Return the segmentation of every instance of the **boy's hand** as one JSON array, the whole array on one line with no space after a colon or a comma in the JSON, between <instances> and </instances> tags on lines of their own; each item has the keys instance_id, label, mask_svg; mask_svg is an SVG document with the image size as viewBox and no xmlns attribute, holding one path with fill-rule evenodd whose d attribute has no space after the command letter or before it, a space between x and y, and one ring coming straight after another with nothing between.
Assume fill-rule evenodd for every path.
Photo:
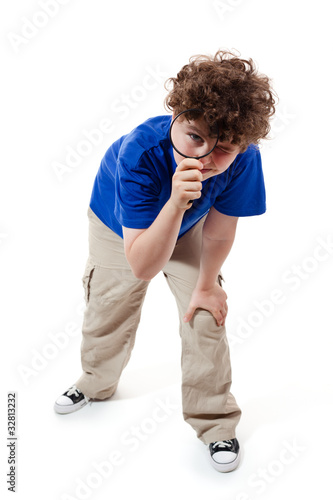
<instances>
[{"instance_id":1,"label":"boy's hand","mask_svg":"<svg viewBox=\"0 0 333 500\"><path fill-rule=\"evenodd\" d=\"M202 163L199 160L186 158L179 163L172 178L172 191L170 201L179 209L186 210L192 206L191 200L199 199L201 195L202 183L203 176L200 171L203 167Z\"/></svg>"},{"instance_id":2,"label":"boy's hand","mask_svg":"<svg viewBox=\"0 0 333 500\"><path fill-rule=\"evenodd\" d=\"M195 288L192 294L189 306L183 319L185 323L191 320L194 313L197 308L208 310L215 318L217 326L224 326L226 317L228 311L228 307L226 301L228 296L218 283L215 283L212 288L203 290Z\"/></svg>"}]
</instances>

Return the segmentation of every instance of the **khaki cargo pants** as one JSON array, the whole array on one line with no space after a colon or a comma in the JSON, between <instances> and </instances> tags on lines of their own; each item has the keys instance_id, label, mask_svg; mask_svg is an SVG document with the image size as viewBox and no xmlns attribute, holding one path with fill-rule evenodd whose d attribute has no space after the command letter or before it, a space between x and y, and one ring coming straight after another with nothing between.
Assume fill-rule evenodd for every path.
<instances>
[{"instance_id":1,"label":"khaki cargo pants","mask_svg":"<svg viewBox=\"0 0 333 500\"><path fill-rule=\"evenodd\" d=\"M122 372L129 360L135 339L143 302L149 282L135 278L125 257L122 239L101 222L89 207L89 255L83 279L86 303L82 333L81 357L83 373L75 385L87 396L94 399L107 399L115 392ZM201 246L203 219L178 240L171 258L163 270L164 275L177 303L180 320L180 332L182 343L182 401L184 418L195 430L199 439L206 444L215 441L235 438L235 429L242 413L230 391L231 375L229 351L225 327L218 327L213 316L207 310L197 309L190 323L184 323L182 319L186 311L198 276ZM221 285L222 276L217 277Z\"/></svg>"}]
</instances>

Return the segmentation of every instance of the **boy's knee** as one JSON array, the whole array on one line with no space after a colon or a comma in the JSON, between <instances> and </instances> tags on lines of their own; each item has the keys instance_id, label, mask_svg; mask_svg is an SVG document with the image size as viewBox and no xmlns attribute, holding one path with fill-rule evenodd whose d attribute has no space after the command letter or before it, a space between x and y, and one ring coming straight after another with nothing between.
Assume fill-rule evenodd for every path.
<instances>
[{"instance_id":1,"label":"boy's knee","mask_svg":"<svg viewBox=\"0 0 333 500\"><path fill-rule=\"evenodd\" d=\"M192 329L202 335L216 334L220 336L225 333L226 329L225 330L225 325L221 326L217 326L216 320L212 313L206 310L202 309L197 309L194 314L190 322L189 322Z\"/></svg>"}]
</instances>

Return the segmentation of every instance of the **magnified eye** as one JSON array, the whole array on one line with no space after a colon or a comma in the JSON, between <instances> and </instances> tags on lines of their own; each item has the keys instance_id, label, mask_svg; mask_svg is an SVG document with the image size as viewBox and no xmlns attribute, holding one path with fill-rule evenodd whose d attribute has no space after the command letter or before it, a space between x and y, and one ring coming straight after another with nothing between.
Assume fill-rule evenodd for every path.
<instances>
[{"instance_id":1,"label":"magnified eye","mask_svg":"<svg viewBox=\"0 0 333 500\"><path fill-rule=\"evenodd\" d=\"M204 142L202 138L196 134L192 133L190 133L189 136L193 141L199 144L199 143L203 143Z\"/></svg>"}]
</instances>

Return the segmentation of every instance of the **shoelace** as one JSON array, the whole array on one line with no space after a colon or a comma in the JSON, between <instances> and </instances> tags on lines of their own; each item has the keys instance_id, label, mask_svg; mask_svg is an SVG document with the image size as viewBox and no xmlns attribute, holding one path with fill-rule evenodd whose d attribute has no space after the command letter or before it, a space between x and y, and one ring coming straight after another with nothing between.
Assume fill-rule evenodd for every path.
<instances>
[{"instance_id":1,"label":"shoelace","mask_svg":"<svg viewBox=\"0 0 333 500\"><path fill-rule=\"evenodd\" d=\"M218 446L224 448L231 448L232 446L233 445L231 440L227 440L225 441L218 441L213 444L213 448L214 448Z\"/></svg>"},{"instance_id":2,"label":"shoelace","mask_svg":"<svg viewBox=\"0 0 333 500\"><path fill-rule=\"evenodd\" d=\"M77 389L75 385L73 386L67 391L67 395L70 396L74 394L77 398L81 392L79 389Z\"/></svg>"},{"instance_id":3,"label":"shoelace","mask_svg":"<svg viewBox=\"0 0 333 500\"><path fill-rule=\"evenodd\" d=\"M74 385L67 391L67 395L70 396L74 394L77 398L79 396L79 392L81 394L83 393ZM90 399L86 396L84 396L87 403L88 403Z\"/></svg>"}]
</instances>

